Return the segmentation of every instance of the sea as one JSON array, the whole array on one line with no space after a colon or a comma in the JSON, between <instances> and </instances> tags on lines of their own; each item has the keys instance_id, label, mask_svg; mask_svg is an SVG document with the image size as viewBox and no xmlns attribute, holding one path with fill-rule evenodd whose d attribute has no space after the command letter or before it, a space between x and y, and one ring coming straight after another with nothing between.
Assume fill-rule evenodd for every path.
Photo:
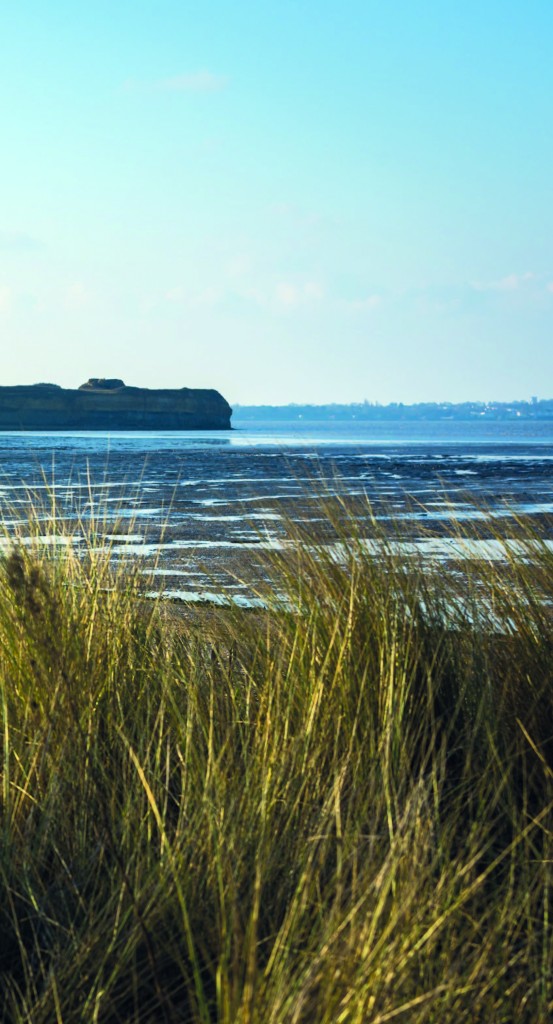
<instances>
[{"instance_id":1,"label":"sea","mask_svg":"<svg viewBox=\"0 0 553 1024\"><path fill-rule=\"evenodd\" d=\"M495 535L513 532L517 519L524 518L544 542L553 547L553 421L521 421L366 422L241 421L235 416L233 430L221 432L0 433L0 509L4 548L16 542L55 545L72 544L76 550L86 550L92 536L96 545L109 551L113 561L140 566L146 580L155 579L163 596L184 601L252 603L258 582L258 551L290 544L291 527L320 542L335 543L337 533L348 529L350 507L362 533L370 537L376 523L404 535L406 543L435 558L451 556L451 528L462 531L478 526L475 552L481 557L503 557Z\"/></svg>"}]
</instances>

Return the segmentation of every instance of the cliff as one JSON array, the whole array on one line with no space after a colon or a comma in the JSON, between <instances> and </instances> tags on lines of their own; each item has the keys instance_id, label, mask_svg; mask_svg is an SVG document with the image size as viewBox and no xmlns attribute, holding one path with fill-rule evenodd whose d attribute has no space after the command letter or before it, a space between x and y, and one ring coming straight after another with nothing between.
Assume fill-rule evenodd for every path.
<instances>
[{"instance_id":1,"label":"cliff","mask_svg":"<svg viewBox=\"0 0 553 1024\"><path fill-rule=\"evenodd\" d=\"M179 389L150 389L126 386L121 380L92 378L78 389L65 389L53 384L38 384L27 386L0 386L0 430L211 430L230 429L231 407L216 390L183 388Z\"/></svg>"}]
</instances>

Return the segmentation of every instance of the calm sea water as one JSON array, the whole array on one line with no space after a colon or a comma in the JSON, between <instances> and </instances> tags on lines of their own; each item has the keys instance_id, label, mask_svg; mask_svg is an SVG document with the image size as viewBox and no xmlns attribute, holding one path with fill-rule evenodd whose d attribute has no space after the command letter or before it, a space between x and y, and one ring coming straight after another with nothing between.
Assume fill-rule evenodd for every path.
<instances>
[{"instance_id":1,"label":"calm sea water","mask_svg":"<svg viewBox=\"0 0 553 1024\"><path fill-rule=\"evenodd\" d=\"M158 574L166 574L174 590L176 579L185 580L190 595L201 592L207 574L216 587L239 588L229 577L243 574L249 551L263 543L276 544L283 535L283 520L289 519L326 530L320 499L337 492L369 500L376 515L408 524L413 536L424 522L426 543L430 526L439 536L443 523L483 517L483 508L507 519L514 512L533 516L542 536L553 537L553 424L544 422L351 423L240 423L239 417L232 432L146 433L0 433L0 509L6 529L23 536L31 504L49 531L54 513L59 525L78 520L84 531L92 519L101 524L101 532L118 557L143 557L145 566L155 557Z\"/></svg>"}]
</instances>

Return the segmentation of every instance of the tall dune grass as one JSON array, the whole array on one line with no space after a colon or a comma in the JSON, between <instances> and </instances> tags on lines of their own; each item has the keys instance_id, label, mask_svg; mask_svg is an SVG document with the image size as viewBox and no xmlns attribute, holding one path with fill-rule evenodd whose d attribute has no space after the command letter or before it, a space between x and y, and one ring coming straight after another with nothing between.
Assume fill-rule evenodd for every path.
<instances>
[{"instance_id":1,"label":"tall dune grass","mask_svg":"<svg viewBox=\"0 0 553 1024\"><path fill-rule=\"evenodd\" d=\"M343 519L341 549L320 547L305 537L270 566L277 590L288 594L288 605L263 612L219 611L210 635L165 613L162 603L141 601L132 572L114 573L108 553L91 542L83 558L71 544L7 546L0 569L0 1020L12 1023L189 1022L193 1024L383 1024L387 1022L546 1022L553 1011L552 923L553 767L552 613L553 553L523 524L504 562L467 561L454 572L409 558L381 532L369 549Z\"/></svg>"}]
</instances>

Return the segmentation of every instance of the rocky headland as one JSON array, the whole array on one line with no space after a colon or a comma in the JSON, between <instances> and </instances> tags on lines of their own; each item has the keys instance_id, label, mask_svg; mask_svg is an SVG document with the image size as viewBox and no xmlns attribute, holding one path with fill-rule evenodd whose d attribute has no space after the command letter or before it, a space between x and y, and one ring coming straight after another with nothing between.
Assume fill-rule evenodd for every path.
<instances>
[{"instance_id":1,"label":"rocky headland","mask_svg":"<svg viewBox=\"0 0 553 1024\"><path fill-rule=\"evenodd\" d=\"M119 379L92 378L77 389L65 389L50 383L0 387L0 430L230 430L232 409L220 393L211 389L152 389L127 386Z\"/></svg>"}]
</instances>

